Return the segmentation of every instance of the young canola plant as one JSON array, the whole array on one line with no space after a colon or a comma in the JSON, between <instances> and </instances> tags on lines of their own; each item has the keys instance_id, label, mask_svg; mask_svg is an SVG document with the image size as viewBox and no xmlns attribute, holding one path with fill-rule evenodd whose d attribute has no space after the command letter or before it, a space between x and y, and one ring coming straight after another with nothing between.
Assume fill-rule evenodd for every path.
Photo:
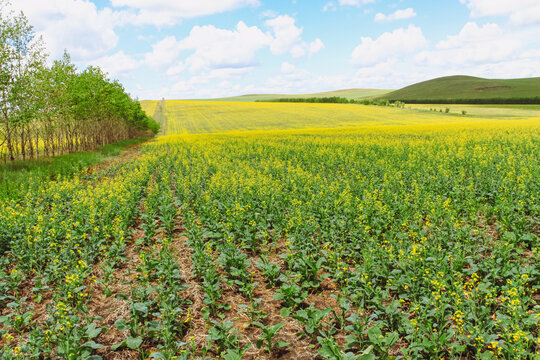
<instances>
[{"instance_id":1,"label":"young canola plant","mask_svg":"<svg viewBox=\"0 0 540 360\"><path fill-rule=\"evenodd\" d=\"M414 359L433 358L532 359L540 350L539 263L540 176L539 151L540 125L534 120L415 125L166 136L144 146L140 157L91 174L87 172L30 190L24 198L0 204L0 240L5 251L0 261L0 357L7 359L20 357L82 359L107 358L113 352L124 352L133 358L181 359L212 358L272 358L285 354L332 359ZM122 309L113 317L100 311L108 303Z\"/></svg>"}]
</instances>

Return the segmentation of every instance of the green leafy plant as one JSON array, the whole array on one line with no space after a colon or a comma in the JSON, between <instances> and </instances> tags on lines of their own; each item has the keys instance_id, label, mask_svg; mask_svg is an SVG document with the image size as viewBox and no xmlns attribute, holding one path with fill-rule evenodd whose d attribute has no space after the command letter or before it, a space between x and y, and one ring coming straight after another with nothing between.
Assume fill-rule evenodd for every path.
<instances>
[{"instance_id":1,"label":"green leafy plant","mask_svg":"<svg viewBox=\"0 0 540 360\"><path fill-rule=\"evenodd\" d=\"M277 334L284 324L284 322L281 322L272 326L266 326L259 322L254 322L252 323L262 330L262 336L257 340L256 344L258 348L264 347L264 348L268 353L272 353L276 349L284 348L289 346L289 344L285 342L281 341L274 341Z\"/></svg>"},{"instance_id":2,"label":"green leafy plant","mask_svg":"<svg viewBox=\"0 0 540 360\"><path fill-rule=\"evenodd\" d=\"M313 339L321 335L321 331L325 324L323 321L325 318L333 309L329 308L322 310L317 309L312 305L305 309L298 310L297 313L290 315L295 319L304 324L304 329L307 334Z\"/></svg>"}]
</instances>

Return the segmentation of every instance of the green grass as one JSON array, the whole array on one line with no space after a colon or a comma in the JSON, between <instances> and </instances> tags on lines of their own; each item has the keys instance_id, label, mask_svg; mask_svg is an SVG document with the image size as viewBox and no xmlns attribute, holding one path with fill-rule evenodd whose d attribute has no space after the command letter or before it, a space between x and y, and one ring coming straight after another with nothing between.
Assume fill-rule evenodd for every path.
<instances>
[{"instance_id":1,"label":"green grass","mask_svg":"<svg viewBox=\"0 0 540 360\"><path fill-rule=\"evenodd\" d=\"M29 189L53 178L55 179L69 177L78 172L86 168L107 160L109 158L119 155L125 151L127 147L144 142L149 139L138 139L126 140L104 146L92 152L79 152L70 154L26 160L27 161L17 161L0 165L0 199L16 199L25 194Z\"/></svg>"},{"instance_id":2,"label":"green grass","mask_svg":"<svg viewBox=\"0 0 540 360\"><path fill-rule=\"evenodd\" d=\"M463 99L482 99L505 98L531 98L540 96L540 77L534 78L512 79L489 79L467 76L448 76L434 79L414 84L395 91L387 93L379 97L395 100L407 101L408 100L440 100Z\"/></svg>"},{"instance_id":3,"label":"green grass","mask_svg":"<svg viewBox=\"0 0 540 360\"><path fill-rule=\"evenodd\" d=\"M339 90L309 94L298 94L294 95L288 94L252 94L230 97L207 99L209 101L229 101L250 102L260 100L271 100L281 98L299 98L322 97L343 97L349 99L355 99L379 96L389 92L392 90L370 89L347 89L343 90Z\"/></svg>"},{"instance_id":4,"label":"green grass","mask_svg":"<svg viewBox=\"0 0 540 360\"><path fill-rule=\"evenodd\" d=\"M515 118L540 117L540 105L486 105L464 104L410 104L405 107L412 109L428 110L433 110L437 112L441 110L445 113L445 111L448 107L450 114L460 114L465 110L467 115L494 118Z\"/></svg>"}]
</instances>

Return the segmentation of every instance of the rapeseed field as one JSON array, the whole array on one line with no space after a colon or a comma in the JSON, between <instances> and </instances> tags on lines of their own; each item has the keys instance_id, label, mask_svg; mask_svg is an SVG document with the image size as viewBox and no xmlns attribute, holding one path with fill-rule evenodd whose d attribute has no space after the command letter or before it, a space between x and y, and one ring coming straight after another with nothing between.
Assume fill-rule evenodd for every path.
<instances>
[{"instance_id":1,"label":"rapeseed field","mask_svg":"<svg viewBox=\"0 0 540 360\"><path fill-rule=\"evenodd\" d=\"M0 204L0 238L4 255L0 258L1 358L119 359L124 358L187 359L278 359L533 359L539 356L540 342L540 240L540 121L536 119L495 120L357 105L167 102L168 134L142 146L139 156L106 168L80 172L76 177L31 187L25 197Z\"/></svg>"},{"instance_id":2,"label":"rapeseed field","mask_svg":"<svg viewBox=\"0 0 540 360\"><path fill-rule=\"evenodd\" d=\"M263 131L293 129L345 127L446 123L465 122L475 118L467 117L456 114L443 114L408 109L348 104L284 103L249 102L184 101L166 101L167 128L165 134L177 134L212 133L238 131Z\"/></svg>"}]
</instances>

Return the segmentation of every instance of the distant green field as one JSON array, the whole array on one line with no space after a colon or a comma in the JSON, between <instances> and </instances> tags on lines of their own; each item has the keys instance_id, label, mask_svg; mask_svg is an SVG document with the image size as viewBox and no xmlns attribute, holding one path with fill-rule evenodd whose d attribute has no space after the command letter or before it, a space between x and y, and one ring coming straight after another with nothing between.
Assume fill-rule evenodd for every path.
<instances>
[{"instance_id":1,"label":"distant green field","mask_svg":"<svg viewBox=\"0 0 540 360\"><path fill-rule=\"evenodd\" d=\"M343 90L340 90L316 93L295 95L287 94L252 94L239 96L210 99L204 99L208 101L230 101L249 102L261 100L271 100L281 98L299 98L322 97L343 97L349 99L354 99L380 96L392 91L393 90L370 89L347 89Z\"/></svg>"},{"instance_id":2,"label":"distant green field","mask_svg":"<svg viewBox=\"0 0 540 360\"><path fill-rule=\"evenodd\" d=\"M529 98L540 97L540 77L535 78L513 79L489 79L467 76L448 76L434 79L414 84L395 91L390 92L378 97L394 100L408 101L435 100L468 99L521 98Z\"/></svg>"},{"instance_id":3,"label":"distant green field","mask_svg":"<svg viewBox=\"0 0 540 360\"><path fill-rule=\"evenodd\" d=\"M467 115L490 117L504 117L509 118L524 117L540 117L540 105L488 105L454 104L410 104L405 106L410 109L431 110L439 112L440 110L444 113L447 107L449 109L449 113L454 114L460 114L465 110Z\"/></svg>"}]
</instances>

